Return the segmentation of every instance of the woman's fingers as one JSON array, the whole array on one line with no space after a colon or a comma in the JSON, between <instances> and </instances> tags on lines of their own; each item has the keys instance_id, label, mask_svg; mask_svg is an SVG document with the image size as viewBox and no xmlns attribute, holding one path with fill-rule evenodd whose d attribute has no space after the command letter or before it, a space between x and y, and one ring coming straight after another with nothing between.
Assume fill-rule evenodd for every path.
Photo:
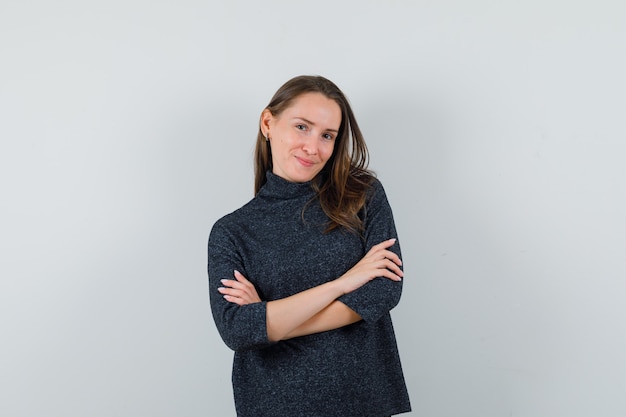
<instances>
[{"instance_id":1,"label":"woman's fingers","mask_svg":"<svg viewBox=\"0 0 626 417\"><path fill-rule=\"evenodd\" d=\"M383 259L387 259L390 260L396 264L396 265L400 266L402 265L402 261L401 260L397 254L388 250L387 250L382 253L383 257Z\"/></svg>"},{"instance_id":2,"label":"woman's fingers","mask_svg":"<svg viewBox=\"0 0 626 417\"><path fill-rule=\"evenodd\" d=\"M228 279L222 279L221 282L222 284L231 288L239 289L244 290L248 290L254 288L252 283L245 278L239 271L235 270L234 272L234 276L236 280Z\"/></svg>"},{"instance_id":3,"label":"woman's fingers","mask_svg":"<svg viewBox=\"0 0 626 417\"><path fill-rule=\"evenodd\" d=\"M392 279L400 282L403 276L403 271L399 267L399 266L392 262L388 260L384 268L380 268L379 271L381 272L381 276Z\"/></svg>"},{"instance_id":4,"label":"woman's fingers","mask_svg":"<svg viewBox=\"0 0 626 417\"><path fill-rule=\"evenodd\" d=\"M221 287L217 290L222 294L223 294L224 299L228 301L239 305L244 305L249 303L247 302L246 302L245 298L241 297L241 294L235 292L235 293L230 289L222 287Z\"/></svg>"},{"instance_id":5,"label":"woman's fingers","mask_svg":"<svg viewBox=\"0 0 626 417\"><path fill-rule=\"evenodd\" d=\"M217 289L224 297L227 301L235 303L241 305L248 304L256 302L254 296L247 291L243 290L226 287L221 287Z\"/></svg>"},{"instance_id":6,"label":"woman's fingers","mask_svg":"<svg viewBox=\"0 0 626 417\"><path fill-rule=\"evenodd\" d=\"M373 257L374 258L385 258L391 259L399 265L403 264L402 263L398 255L388 249L395 244L396 240L394 237L394 239L390 239L373 246L364 257L365 258Z\"/></svg>"},{"instance_id":7,"label":"woman's fingers","mask_svg":"<svg viewBox=\"0 0 626 417\"><path fill-rule=\"evenodd\" d=\"M400 257L395 253L387 249L382 249L386 246L395 241L395 239L391 239L373 247L360 262L366 263L372 263L375 268L387 268L394 272L401 277L402 273L400 267L402 264ZM381 260L384 266L381 266Z\"/></svg>"},{"instance_id":8,"label":"woman's fingers","mask_svg":"<svg viewBox=\"0 0 626 417\"><path fill-rule=\"evenodd\" d=\"M244 305L261 301L254 285L243 276L240 272L235 270L234 273L235 280L229 279L224 279L220 281L224 286L217 289L224 297L228 301L240 305Z\"/></svg>"},{"instance_id":9,"label":"woman's fingers","mask_svg":"<svg viewBox=\"0 0 626 417\"><path fill-rule=\"evenodd\" d=\"M365 267L363 271L372 279L379 277L384 277L399 281L403 276L403 272L397 264L392 261L388 259L384 259L373 263Z\"/></svg>"},{"instance_id":10,"label":"woman's fingers","mask_svg":"<svg viewBox=\"0 0 626 417\"><path fill-rule=\"evenodd\" d=\"M369 253L387 249L395 244L396 240L395 238L392 238L375 245L370 249Z\"/></svg>"},{"instance_id":11,"label":"woman's fingers","mask_svg":"<svg viewBox=\"0 0 626 417\"><path fill-rule=\"evenodd\" d=\"M387 270L394 273L394 275L395 275L399 277L403 277L403 272L400 268L398 264L389 259L387 259L383 261L383 267L378 269L381 270Z\"/></svg>"},{"instance_id":12,"label":"woman's fingers","mask_svg":"<svg viewBox=\"0 0 626 417\"><path fill-rule=\"evenodd\" d=\"M349 293L376 278L381 277L395 281L401 281L404 275L401 268L402 262L400 257L395 253L388 249L395 244L396 239L390 239L373 246L362 259L337 280L343 283L343 289L344 293Z\"/></svg>"},{"instance_id":13,"label":"woman's fingers","mask_svg":"<svg viewBox=\"0 0 626 417\"><path fill-rule=\"evenodd\" d=\"M235 270L234 273L234 275L237 280L238 281L244 283L251 284L245 277L242 273L237 270Z\"/></svg>"}]
</instances>

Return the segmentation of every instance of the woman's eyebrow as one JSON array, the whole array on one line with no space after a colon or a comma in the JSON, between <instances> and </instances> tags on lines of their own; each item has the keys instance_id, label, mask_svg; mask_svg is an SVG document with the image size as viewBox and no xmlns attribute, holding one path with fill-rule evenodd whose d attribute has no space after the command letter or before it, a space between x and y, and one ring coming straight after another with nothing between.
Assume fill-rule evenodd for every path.
<instances>
[{"instance_id":1,"label":"woman's eyebrow","mask_svg":"<svg viewBox=\"0 0 626 417\"><path fill-rule=\"evenodd\" d=\"M317 125L313 122L305 118L301 117L294 117L294 119L300 120L312 126L313 126ZM324 129L327 131L338 133L338 130L334 129Z\"/></svg>"}]
</instances>

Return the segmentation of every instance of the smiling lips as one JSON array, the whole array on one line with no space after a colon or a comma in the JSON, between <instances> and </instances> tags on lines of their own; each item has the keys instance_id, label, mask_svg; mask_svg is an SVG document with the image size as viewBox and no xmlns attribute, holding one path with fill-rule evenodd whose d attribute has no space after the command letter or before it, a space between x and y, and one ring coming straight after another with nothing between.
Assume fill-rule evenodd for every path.
<instances>
[{"instance_id":1,"label":"smiling lips","mask_svg":"<svg viewBox=\"0 0 626 417\"><path fill-rule=\"evenodd\" d=\"M313 166L314 164L314 162L310 160L306 159L297 156L295 157L300 163L300 164L307 168Z\"/></svg>"}]
</instances>

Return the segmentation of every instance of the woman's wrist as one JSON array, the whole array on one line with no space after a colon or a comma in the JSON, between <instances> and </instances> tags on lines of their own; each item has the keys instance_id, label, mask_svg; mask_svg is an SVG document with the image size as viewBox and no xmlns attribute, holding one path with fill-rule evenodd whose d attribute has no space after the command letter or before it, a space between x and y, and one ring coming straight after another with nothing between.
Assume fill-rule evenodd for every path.
<instances>
[{"instance_id":1,"label":"woman's wrist","mask_svg":"<svg viewBox=\"0 0 626 417\"><path fill-rule=\"evenodd\" d=\"M334 280L327 283L328 284L333 288L333 291L338 295L334 298L338 298L350 292L350 290L345 284L345 275L342 275Z\"/></svg>"}]
</instances>

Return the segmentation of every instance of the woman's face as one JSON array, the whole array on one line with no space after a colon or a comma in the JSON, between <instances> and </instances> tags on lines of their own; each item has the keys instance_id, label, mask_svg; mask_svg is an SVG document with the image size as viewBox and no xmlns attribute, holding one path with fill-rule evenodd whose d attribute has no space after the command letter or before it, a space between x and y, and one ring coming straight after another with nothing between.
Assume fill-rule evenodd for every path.
<instances>
[{"instance_id":1,"label":"woman's face","mask_svg":"<svg viewBox=\"0 0 626 417\"><path fill-rule=\"evenodd\" d=\"M268 109L264 110L261 118L262 130L265 136L269 137L272 155L273 173L291 182L304 182L312 180L322 169L333 153L335 141L342 119L340 107L336 102L320 93L305 93L295 98L291 104L281 114L274 116Z\"/></svg>"}]
</instances>

